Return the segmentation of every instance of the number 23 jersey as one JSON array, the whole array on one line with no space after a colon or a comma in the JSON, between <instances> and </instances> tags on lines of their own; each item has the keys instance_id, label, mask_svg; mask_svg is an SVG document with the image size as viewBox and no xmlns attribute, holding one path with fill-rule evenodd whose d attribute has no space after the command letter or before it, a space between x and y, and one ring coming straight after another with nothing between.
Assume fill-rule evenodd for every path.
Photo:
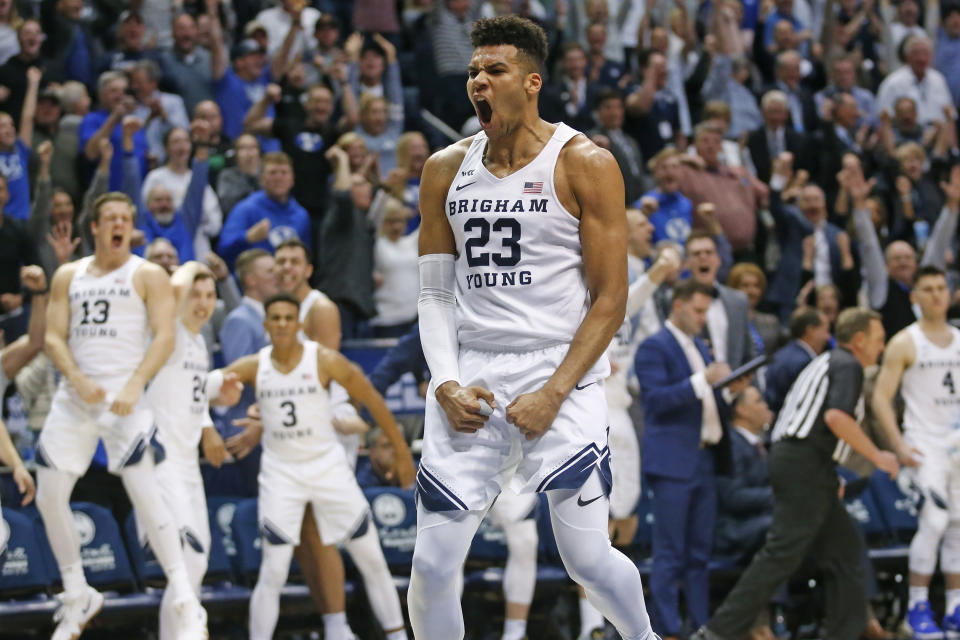
<instances>
[{"instance_id":1,"label":"number 23 jersey","mask_svg":"<svg viewBox=\"0 0 960 640\"><path fill-rule=\"evenodd\" d=\"M309 340L303 342L303 353L300 361L293 370L285 374L276 369L271 361L272 346L268 345L260 351L256 381L256 394L262 417L264 455L284 461L308 461L330 454L345 458L345 454L337 439L332 423L328 390L320 383L317 364L319 344Z\"/></svg>"},{"instance_id":2,"label":"number 23 jersey","mask_svg":"<svg viewBox=\"0 0 960 640\"><path fill-rule=\"evenodd\" d=\"M589 297L584 275L578 220L563 207L555 195L554 174L558 157L565 144L580 132L561 123L540 152L529 164L505 178L497 178L485 168L482 161L488 138L482 131L475 136L448 191L444 210L456 240L457 316L459 341L462 346L479 349L527 351L571 342L589 307Z\"/></svg>"},{"instance_id":3,"label":"number 23 jersey","mask_svg":"<svg viewBox=\"0 0 960 640\"><path fill-rule=\"evenodd\" d=\"M142 258L132 255L121 267L100 276L93 275L89 270L93 260L92 256L80 260L71 280L68 291L70 319L67 341L75 362L83 374L99 382L114 380L122 386L143 360L150 338L146 305L134 287L133 278L137 269L143 262Z\"/></svg>"}]
</instances>

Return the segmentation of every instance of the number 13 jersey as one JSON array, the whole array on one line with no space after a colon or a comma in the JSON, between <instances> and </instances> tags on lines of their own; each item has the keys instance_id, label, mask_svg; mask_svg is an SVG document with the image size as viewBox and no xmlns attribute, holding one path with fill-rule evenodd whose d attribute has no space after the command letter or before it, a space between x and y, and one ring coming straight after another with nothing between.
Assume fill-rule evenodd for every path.
<instances>
[{"instance_id":1,"label":"number 13 jersey","mask_svg":"<svg viewBox=\"0 0 960 640\"><path fill-rule=\"evenodd\" d=\"M328 454L337 455L345 460L345 454L337 439L332 423L328 390L320 384L317 364L319 343L307 340L303 342L303 353L300 361L293 370L285 374L276 369L271 361L272 346L268 345L260 350L256 383L256 391L263 422L263 441L264 455L283 461L310 461Z\"/></svg>"},{"instance_id":2,"label":"number 13 jersey","mask_svg":"<svg viewBox=\"0 0 960 640\"><path fill-rule=\"evenodd\" d=\"M483 350L528 351L571 342L589 307L589 298L584 274L578 220L563 207L556 196L554 173L558 157L565 144L580 132L561 123L540 152L529 164L505 178L496 178L482 163L488 139L482 131L475 136L448 191L445 212L456 241L457 313L458 335L461 346Z\"/></svg>"},{"instance_id":3,"label":"number 13 jersey","mask_svg":"<svg viewBox=\"0 0 960 640\"><path fill-rule=\"evenodd\" d=\"M914 322L906 329L914 343L916 355L911 366L904 370L901 382L901 393L905 403L903 423L904 431L923 436L945 437L955 430L960 429L960 330L951 327L952 341L946 348L941 348L927 338L918 324Z\"/></svg>"},{"instance_id":4,"label":"number 13 jersey","mask_svg":"<svg viewBox=\"0 0 960 640\"><path fill-rule=\"evenodd\" d=\"M71 280L68 291L70 320L67 342L76 364L83 374L101 383L105 380L115 380L123 385L141 363L149 343L150 333L145 303L136 290L133 283L134 274L144 260L132 254L121 267L97 277L89 272L94 256L81 259Z\"/></svg>"}]
</instances>

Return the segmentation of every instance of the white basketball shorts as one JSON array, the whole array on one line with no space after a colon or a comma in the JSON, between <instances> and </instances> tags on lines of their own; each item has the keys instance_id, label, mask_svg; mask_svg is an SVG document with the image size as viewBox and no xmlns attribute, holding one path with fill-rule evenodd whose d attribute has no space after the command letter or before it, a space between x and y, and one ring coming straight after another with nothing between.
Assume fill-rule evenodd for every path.
<instances>
[{"instance_id":1,"label":"white basketball shorts","mask_svg":"<svg viewBox=\"0 0 960 640\"><path fill-rule=\"evenodd\" d=\"M564 401L552 426L540 437L529 441L506 418L505 408L519 396L540 389L557 369L568 349L568 344L529 352L496 352L461 349L459 361L463 386L481 386L494 393L496 405L484 428L473 434L454 432L435 397L435 389L430 388L427 395L423 453L417 479L417 492L420 503L429 511L484 510L507 485L518 493L542 492L554 489L578 489L596 468L608 491L610 484L609 452L607 446L607 409L603 386L608 370L607 362L602 358L575 387Z\"/></svg>"},{"instance_id":2,"label":"white basketball shorts","mask_svg":"<svg viewBox=\"0 0 960 640\"><path fill-rule=\"evenodd\" d=\"M337 544L351 537L362 527L369 511L369 506L351 471L341 455L328 455L304 462L287 462L264 451L259 474L258 518L261 533L268 544L299 544L301 527L306 506L311 505L323 544Z\"/></svg>"},{"instance_id":3,"label":"white basketball shorts","mask_svg":"<svg viewBox=\"0 0 960 640\"><path fill-rule=\"evenodd\" d=\"M108 459L108 471L117 474L127 465L136 464L148 450L156 432L153 413L143 393L130 415L121 417L109 411L109 406L127 380L96 381L107 391L107 400L93 405L85 403L65 380L61 380L51 402L51 407L38 440L36 459L38 464L77 475L85 473L96 451L98 440L103 439Z\"/></svg>"}]
</instances>

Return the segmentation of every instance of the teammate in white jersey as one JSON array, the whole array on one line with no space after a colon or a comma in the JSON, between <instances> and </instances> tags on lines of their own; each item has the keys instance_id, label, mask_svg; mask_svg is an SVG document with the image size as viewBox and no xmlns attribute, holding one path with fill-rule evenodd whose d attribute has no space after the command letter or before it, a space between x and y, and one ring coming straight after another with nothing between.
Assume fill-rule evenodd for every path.
<instances>
[{"instance_id":1,"label":"teammate in white jersey","mask_svg":"<svg viewBox=\"0 0 960 640\"><path fill-rule=\"evenodd\" d=\"M23 267L21 271L21 279L26 290L31 293L31 313L27 334L0 350L0 398L6 389L10 380L39 353L43 345L47 299L47 290L46 277L42 268L36 265ZM35 485L32 477L25 467L1 419L0 421L0 463L12 468L12 477L19 491L23 496L20 506L25 506L33 500L35 493ZM0 560L6 549L8 531L0 514Z\"/></svg>"},{"instance_id":2,"label":"teammate in white jersey","mask_svg":"<svg viewBox=\"0 0 960 640\"><path fill-rule=\"evenodd\" d=\"M207 638L206 615L190 584L174 519L157 488L151 439L154 434L154 418L142 391L170 355L174 344L174 302L169 277L162 268L131 254L130 243L135 208L127 196L116 192L105 194L94 203L91 231L94 237L94 255L59 267L54 276L47 320L46 351L63 376L55 394L37 446L38 480L37 503L64 586L62 604L54 618L59 622L53 639L78 639L85 625L102 607L104 597L86 583L80 556L80 544L68 501L77 479L86 471L101 438L107 451L109 471L118 475L147 533L151 546L168 579L178 617L178 639Z\"/></svg>"},{"instance_id":3,"label":"teammate in white jersey","mask_svg":"<svg viewBox=\"0 0 960 640\"><path fill-rule=\"evenodd\" d=\"M337 306L323 293L310 287L309 279L313 271L307 247L297 239L289 239L279 244L274 253L278 289L292 294L300 303L299 318L301 329L298 336L301 341L313 340L332 350L340 350L340 315ZM325 619L345 622L345 578L342 558L338 549L332 545L323 545L311 511L306 509L299 544L296 548L295 554L313 596ZM334 382L330 388L333 420L344 430L336 433L351 468L355 470L359 444L356 428L362 421L344 389ZM395 472L401 486L410 486L414 483L415 469L409 449L399 429L384 431L398 453L395 457ZM388 584L367 584L365 575L365 584L369 598L377 598L382 594L390 594L389 599L396 597L391 577ZM388 633L402 630L402 624L397 628L391 628L386 621L382 620ZM381 574L374 572L370 575L372 580L385 579ZM377 558L369 558L368 563L375 564ZM378 603L376 607L389 606L389 603Z\"/></svg>"},{"instance_id":4,"label":"teammate in white jersey","mask_svg":"<svg viewBox=\"0 0 960 640\"><path fill-rule=\"evenodd\" d=\"M909 558L909 606L906 621L916 639L925 640L943 637L943 630L952 636L960 636L960 451L960 332L947 323L947 309L951 301L945 273L935 267L927 266L918 270L910 299L922 310L920 319L895 335L887 347L872 401L875 414L897 444L896 450L905 464L913 461L914 454L921 461L914 474L914 485L924 498L918 516L918 528L910 545ZM937 564L938 552L945 579L947 606L942 630L934 618L929 602L928 587ZM903 437L900 437L893 403L898 387L904 402Z\"/></svg>"},{"instance_id":5,"label":"teammate in white jersey","mask_svg":"<svg viewBox=\"0 0 960 640\"><path fill-rule=\"evenodd\" d=\"M222 465L226 452L224 442L214 427L209 412L206 387L210 364L206 343L200 332L212 315L217 299L214 276L207 266L191 261L179 267L171 278L176 303L175 344L172 354L154 378L146 394L154 412L159 438L164 447L165 458L157 467L158 486L175 520L181 537L187 571L193 591L199 598L202 581L207 568L211 538L204 488L199 466L198 445L202 445L204 456L216 467ZM177 640L177 616L174 608L172 590L166 589L161 602L159 632L160 640ZM217 377L215 384L221 402L236 404L242 387L236 380Z\"/></svg>"},{"instance_id":6,"label":"teammate in white jersey","mask_svg":"<svg viewBox=\"0 0 960 640\"><path fill-rule=\"evenodd\" d=\"M427 401L423 456L418 474L418 530L408 599L411 621L417 638L462 639L465 630L455 584L474 534L491 503L507 484L520 492L547 492L555 538L567 571L625 639L653 638L636 566L608 543L608 493L610 484L603 382L610 369L603 354L624 318L627 287L626 236L622 177L612 156L566 125L553 125L539 119L537 104L547 46L544 31L532 22L512 15L474 22L471 39L475 49L468 70L467 89L483 131L432 156L425 167L421 191L419 318L424 351L432 376Z\"/></svg>"},{"instance_id":7,"label":"teammate in white jersey","mask_svg":"<svg viewBox=\"0 0 960 640\"><path fill-rule=\"evenodd\" d=\"M263 540L261 568L250 605L250 637L254 640L271 639L277 621L280 590L286 580L294 547L299 541L304 511L309 505L318 526L321 542L327 545L342 543L363 574L373 612L387 630L387 640L399 640L406 637L401 609L367 504L336 435L328 388L335 381L344 387L352 398L366 407L380 427L397 429L393 415L361 371L337 352L312 341L299 341L299 301L290 293L280 293L265 301L265 326L272 343L258 354L242 358L223 370L247 384L255 383L263 424L263 453L259 478L258 516ZM331 640L345 640L353 637L347 628L335 635L328 626L324 635ZM384 585L392 594L370 592L373 584Z\"/></svg>"}]
</instances>

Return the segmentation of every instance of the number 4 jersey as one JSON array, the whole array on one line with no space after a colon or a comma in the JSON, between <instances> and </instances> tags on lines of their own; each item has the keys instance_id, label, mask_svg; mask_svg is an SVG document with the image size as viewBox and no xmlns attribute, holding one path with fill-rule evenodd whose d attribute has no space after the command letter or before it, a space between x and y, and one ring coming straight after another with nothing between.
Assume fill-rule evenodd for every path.
<instances>
[{"instance_id":1,"label":"number 4 jersey","mask_svg":"<svg viewBox=\"0 0 960 640\"><path fill-rule=\"evenodd\" d=\"M142 258L132 255L124 265L98 277L89 272L93 257L86 257L79 261L68 289L70 320L67 342L76 363L82 373L114 391L111 381L122 386L140 364L148 346L150 335L146 306L133 285L134 273L143 262Z\"/></svg>"},{"instance_id":2,"label":"number 4 jersey","mask_svg":"<svg viewBox=\"0 0 960 640\"><path fill-rule=\"evenodd\" d=\"M915 322L906 328L914 343L916 354L913 364L903 372L901 384L901 393L905 403L903 426L906 433L922 437L945 438L960 427L960 330L951 327L952 341L946 348L941 348L929 340Z\"/></svg>"},{"instance_id":3,"label":"number 4 jersey","mask_svg":"<svg viewBox=\"0 0 960 640\"><path fill-rule=\"evenodd\" d=\"M206 392L206 379L209 369L209 356L203 336L189 331L178 318L175 325L175 347L167 361L148 386L147 395L154 412L160 438L170 456L181 460L196 461L203 426L212 426Z\"/></svg>"},{"instance_id":4,"label":"number 4 jersey","mask_svg":"<svg viewBox=\"0 0 960 640\"><path fill-rule=\"evenodd\" d=\"M304 341L301 361L288 373L282 373L275 368L271 359L272 346L268 345L260 350L256 384L256 393L263 420L263 439L264 457L270 456L276 460L298 462L311 460L330 454L345 459L345 454L337 439L332 423L328 390L320 383L317 364L319 344L312 341Z\"/></svg>"},{"instance_id":5,"label":"number 4 jersey","mask_svg":"<svg viewBox=\"0 0 960 640\"><path fill-rule=\"evenodd\" d=\"M483 131L475 136L450 187L446 200L446 215L456 240L457 314L459 342L462 346L475 349L527 351L571 342L589 307L588 292L584 276L578 220L563 207L555 195L554 174L558 157L565 144L580 132L561 123L535 159L520 170L504 178L497 178L484 167L483 160L487 139Z\"/></svg>"}]
</instances>

